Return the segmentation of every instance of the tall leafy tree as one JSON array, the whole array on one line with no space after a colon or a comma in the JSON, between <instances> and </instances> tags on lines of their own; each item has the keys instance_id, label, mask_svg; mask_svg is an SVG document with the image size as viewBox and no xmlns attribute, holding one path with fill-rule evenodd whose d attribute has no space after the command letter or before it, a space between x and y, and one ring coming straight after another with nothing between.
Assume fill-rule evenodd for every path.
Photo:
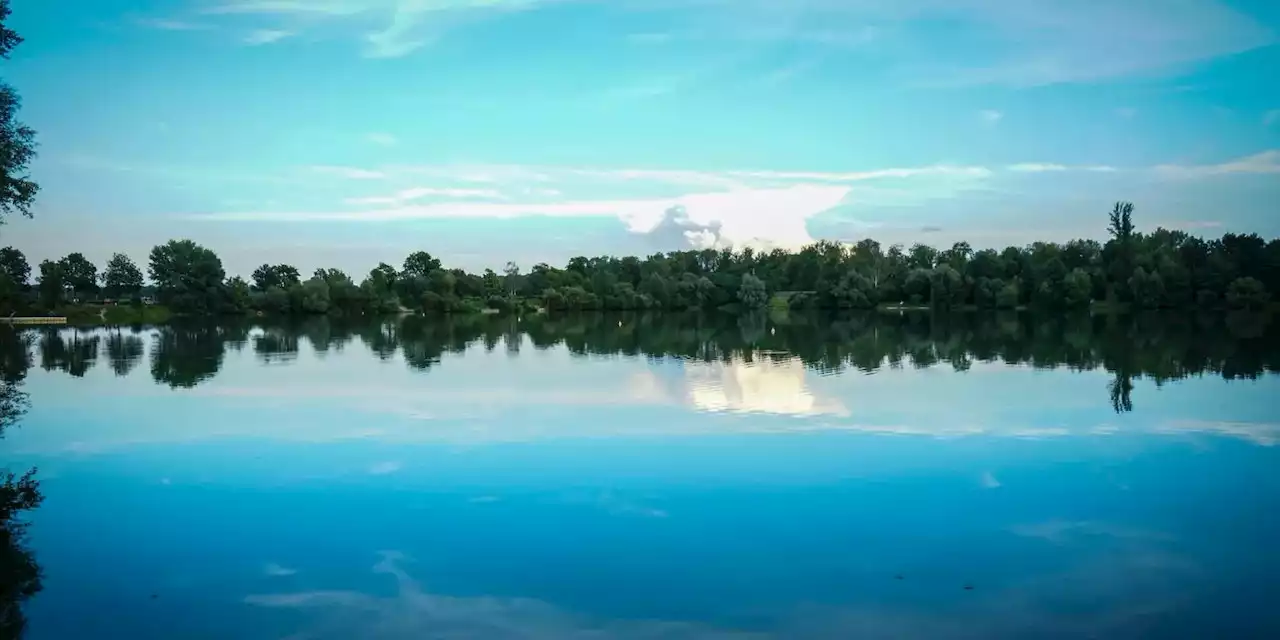
<instances>
[{"instance_id":1,"label":"tall leafy tree","mask_svg":"<svg viewBox=\"0 0 1280 640\"><path fill-rule=\"evenodd\" d=\"M94 293L98 290L97 267L80 253L76 252L65 256L60 262L66 283L76 295L86 295Z\"/></svg>"},{"instance_id":2,"label":"tall leafy tree","mask_svg":"<svg viewBox=\"0 0 1280 640\"><path fill-rule=\"evenodd\" d=\"M28 288L28 282L30 274L30 266L22 252L11 247L0 248L0 311L12 312L22 305L23 298Z\"/></svg>"},{"instance_id":3,"label":"tall leafy tree","mask_svg":"<svg viewBox=\"0 0 1280 640\"><path fill-rule=\"evenodd\" d=\"M24 290L29 284L31 268L23 252L13 247L0 248L0 275L8 278L12 284Z\"/></svg>"},{"instance_id":4,"label":"tall leafy tree","mask_svg":"<svg viewBox=\"0 0 1280 640\"><path fill-rule=\"evenodd\" d=\"M110 297L114 298L135 296L140 292L144 284L143 275L141 271L129 257L121 253L115 253L107 263L101 277L105 294Z\"/></svg>"},{"instance_id":5,"label":"tall leafy tree","mask_svg":"<svg viewBox=\"0 0 1280 640\"><path fill-rule=\"evenodd\" d=\"M284 264L272 265L264 264L254 270L251 276L253 289L255 291L264 292L273 287L279 287L286 290L301 283L299 271L293 266Z\"/></svg>"},{"instance_id":6,"label":"tall leafy tree","mask_svg":"<svg viewBox=\"0 0 1280 640\"><path fill-rule=\"evenodd\" d=\"M39 186L28 178L27 167L36 154L35 132L17 120L17 115L21 102L17 92L7 84L0 82L0 225L4 222L6 216L16 212L27 217L32 217L31 208ZM24 40L6 24L11 12L9 0L0 0L0 58L8 59L10 52Z\"/></svg>"},{"instance_id":7,"label":"tall leafy tree","mask_svg":"<svg viewBox=\"0 0 1280 640\"><path fill-rule=\"evenodd\" d=\"M51 309L65 302L67 283L62 263L44 259L39 266L39 280L38 289L41 302L44 306Z\"/></svg>"},{"instance_id":8,"label":"tall leafy tree","mask_svg":"<svg viewBox=\"0 0 1280 640\"><path fill-rule=\"evenodd\" d=\"M156 287L158 299L177 313L218 313L224 310L227 299L224 280L225 274L221 261L214 252L190 240L172 240L165 244L154 247L150 253L149 276Z\"/></svg>"},{"instance_id":9,"label":"tall leafy tree","mask_svg":"<svg viewBox=\"0 0 1280 640\"><path fill-rule=\"evenodd\" d=\"M1111 237L1109 244L1112 258L1110 274L1114 282L1125 283L1133 276L1135 252L1135 235L1132 215L1134 208L1133 204L1129 202L1117 202L1109 215L1108 231Z\"/></svg>"}]
</instances>

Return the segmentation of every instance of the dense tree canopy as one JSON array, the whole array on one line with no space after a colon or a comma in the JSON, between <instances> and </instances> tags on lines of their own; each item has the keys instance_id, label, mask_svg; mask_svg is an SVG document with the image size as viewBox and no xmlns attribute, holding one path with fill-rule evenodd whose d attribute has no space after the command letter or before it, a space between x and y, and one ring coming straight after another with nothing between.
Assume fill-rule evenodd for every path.
<instances>
[{"instance_id":1,"label":"dense tree canopy","mask_svg":"<svg viewBox=\"0 0 1280 640\"><path fill-rule=\"evenodd\" d=\"M34 131L17 120L17 115L21 102L15 90L7 84L0 82L0 225L4 222L6 216L15 212L30 217L32 204L38 191L38 185L27 177L26 171L36 152ZM12 49L22 42L22 38L7 26L6 22L10 14L9 0L0 0L0 58L7 59Z\"/></svg>"},{"instance_id":2,"label":"dense tree canopy","mask_svg":"<svg viewBox=\"0 0 1280 640\"><path fill-rule=\"evenodd\" d=\"M189 240L172 240L167 243L153 248L150 254L149 276L155 286L159 300L179 313L214 314L228 311L225 278L221 261L214 252Z\"/></svg>"},{"instance_id":3,"label":"dense tree canopy","mask_svg":"<svg viewBox=\"0 0 1280 640\"><path fill-rule=\"evenodd\" d=\"M130 297L137 296L145 284L142 272L128 256L116 252L108 262L102 276L103 291L105 295L111 298Z\"/></svg>"},{"instance_id":4,"label":"dense tree canopy","mask_svg":"<svg viewBox=\"0 0 1280 640\"><path fill-rule=\"evenodd\" d=\"M711 249L658 253L645 257L574 257L562 268L538 263L526 272L509 262L500 274L490 269L478 274L448 268L428 252L412 252L398 268L382 262L359 281L337 269L317 269L305 280L296 266L264 264L253 271L250 282L227 277L215 253L188 240L172 241L152 250L149 271L159 300L179 314L261 313L292 315L375 315L401 312L438 313L539 308L555 311L600 310L673 310L730 308L742 311L770 306L824 309L853 309L903 305L950 309L1076 309L1099 304L1145 308L1264 308L1280 290L1280 241L1231 232L1211 240L1161 228L1145 234L1135 230L1131 203L1117 203L1108 216L1108 241L1077 239L1065 243L1035 242L1028 246L976 250L963 241L943 250L925 245L884 247L871 238L847 245L823 240L796 252ZM38 298L50 309L70 295L84 297L95 270L79 253L58 260L58 270L42 263ZM136 292L141 285L128 268L128 259L117 254L108 265L104 278L128 276L112 290ZM12 248L0 251L0 280L7 271L20 278L24 256Z\"/></svg>"}]
</instances>

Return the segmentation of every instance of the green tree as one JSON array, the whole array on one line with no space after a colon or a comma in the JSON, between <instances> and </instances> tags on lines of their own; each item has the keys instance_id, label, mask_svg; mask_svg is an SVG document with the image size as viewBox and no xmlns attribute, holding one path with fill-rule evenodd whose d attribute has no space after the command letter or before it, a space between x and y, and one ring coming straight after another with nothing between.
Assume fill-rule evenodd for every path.
<instances>
[{"instance_id":1,"label":"green tree","mask_svg":"<svg viewBox=\"0 0 1280 640\"><path fill-rule=\"evenodd\" d=\"M28 287L30 272L30 267L21 251L10 247L0 248L0 312L14 312L23 305L23 299Z\"/></svg>"},{"instance_id":2,"label":"green tree","mask_svg":"<svg viewBox=\"0 0 1280 640\"><path fill-rule=\"evenodd\" d=\"M107 263L101 277L105 295L112 298L131 298L137 296L144 285L143 274L133 261L126 255L116 252Z\"/></svg>"},{"instance_id":3,"label":"green tree","mask_svg":"<svg viewBox=\"0 0 1280 640\"><path fill-rule=\"evenodd\" d=\"M254 270L251 276L253 291L264 292L273 287L279 287L286 290L301 283L300 275L297 269L291 265L281 264L275 265L263 264Z\"/></svg>"},{"instance_id":4,"label":"green tree","mask_svg":"<svg viewBox=\"0 0 1280 640\"><path fill-rule=\"evenodd\" d=\"M1117 292L1124 293L1132 289L1123 286L1134 273L1135 259L1135 229L1132 219L1134 205L1129 202L1116 202L1109 216L1108 231L1111 237L1106 248L1110 254L1110 272L1114 281L1122 283Z\"/></svg>"},{"instance_id":5,"label":"green tree","mask_svg":"<svg viewBox=\"0 0 1280 640\"><path fill-rule=\"evenodd\" d=\"M20 290L24 290L28 287L31 268L24 254L19 250L12 247L5 247L0 250L0 275L8 278L10 282Z\"/></svg>"},{"instance_id":6,"label":"green tree","mask_svg":"<svg viewBox=\"0 0 1280 640\"><path fill-rule=\"evenodd\" d=\"M39 296L42 304L49 309L55 308L65 301L67 285L63 267L60 263L49 260L43 260L39 266L40 273L38 286Z\"/></svg>"},{"instance_id":7,"label":"green tree","mask_svg":"<svg viewBox=\"0 0 1280 640\"><path fill-rule=\"evenodd\" d=\"M418 251L411 254L405 259L402 271L405 278L426 278L431 272L441 268L441 261L425 251Z\"/></svg>"},{"instance_id":8,"label":"green tree","mask_svg":"<svg viewBox=\"0 0 1280 640\"><path fill-rule=\"evenodd\" d=\"M97 267L78 251L68 255L60 261L63 277L75 296L83 296L95 294L98 289Z\"/></svg>"},{"instance_id":9,"label":"green tree","mask_svg":"<svg viewBox=\"0 0 1280 640\"><path fill-rule=\"evenodd\" d=\"M149 277L156 287L158 300L177 314L216 314L226 310L225 274L221 261L214 252L190 240L173 240L153 248L150 254Z\"/></svg>"},{"instance_id":10,"label":"green tree","mask_svg":"<svg viewBox=\"0 0 1280 640\"><path fill-rule=\"evenodd\" d=\"M238 276L227 280L225 284L229 312L238 313L242 313L250 309L252 305L252 291L250 285L242 278Z\"/></svg>"},{"instance_id":11,"label":"green tree","mask_svg":"<svg viewBox=\"0 0 1280 640\"><path fill-rule=\"evenodd\" d=\"M0 185L0 224L4 223L5 217L16 212L28 218L32 217L31 208L39 188L37 184L30 180L26 172L29 164L36 154L35 131L16 120L21 101L15 90L7 84L0 82ZM0 0L0 57L7 60L12 50L22 42L22 38L6 25L11 12L8 0Z\"/></svg>"}]
</instances>

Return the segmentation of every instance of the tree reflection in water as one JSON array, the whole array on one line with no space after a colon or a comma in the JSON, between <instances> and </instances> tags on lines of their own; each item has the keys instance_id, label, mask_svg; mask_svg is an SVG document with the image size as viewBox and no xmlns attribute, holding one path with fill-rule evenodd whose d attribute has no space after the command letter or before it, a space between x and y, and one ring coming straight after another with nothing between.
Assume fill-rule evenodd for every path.
<instances>
[{"instance_id":1,"label":"tree reflection in water","mask_svg":"<svg viewBox=\"0 0 1280 640\"><path fill-rule=\"evenodd\" d=\"M38 506L42 500L34 468L19 474L9 469L0 469L0 639L20 638L26 623L22 608L23 603L41 589L41 570L25 541L26 513ZM10 327L0 326L0 439L11 428L16 426L28 407L28 398L22 387L31 363L30 335L16 332ZM75 375L84 373L82 367L58 367ZM69 353L77 353L77 347L73 346Z\"/></svg>"}]
</instances>

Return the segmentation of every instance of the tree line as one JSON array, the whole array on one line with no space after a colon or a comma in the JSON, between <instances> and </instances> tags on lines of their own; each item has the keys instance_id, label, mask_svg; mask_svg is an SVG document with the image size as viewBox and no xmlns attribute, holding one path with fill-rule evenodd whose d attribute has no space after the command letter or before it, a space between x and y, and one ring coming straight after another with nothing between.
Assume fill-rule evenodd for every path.
<instances>
[{"instance_id":1,"label":"tree line","mask_svg":"<svg viewBox=\"0 0 1280 640\"><path fill-rule=\"evenodd\" d=\"M873 372L883 368L948 366L960 372L981 361L1084 371L1101 369L1112 373L1113 404L1118 412L1130 410L1133 380L1144 378L1160 383L1209 373L1231 380L1280 373L1280 323L1270 314L1239 312L1228 313L1108 315L1052 314L1036 317L1012 312L989 315L906 313L788 314L783 318L760 312L736 315L691 313L602 313L516 316L468 315L435 320L413 315L395 320L334 319L326 317L211 323L177 322L144 334L144 328L83 331L51 328L25 332L41 367L82 377L100 361L123 377L145 361L155 382L175 388L192 388L216 376L229 352L249 351L264 362L290 362L305 348L319 354L339 351L357 341L374 357L389 361L397 356L412 370L426 372L445 365L446 354L461 354L472 348L508 350L563 348L578 356L616 355L731 363L756 359L798 359L806 366L822 373Z\"/></svg>"},{"instance_id":2,"label":"tree line","mask_svg":"<svg viewBox=\"0 0 1280 640\"><path fill-rule=\"evenodd\" d=\"M152 249L147 270L149 288L140 269L127 255L115 254L101 272L80 253L41 262L35 285L30 285L31 269L22 253L11 247L0 249L0 305L12 309L25 304L50 311L75 299L136 300L147 291L178 315L219 315L252 312L286 315L376 315L402 312L445 313L542 307L551 310L673 310L723 308L755 309L781 303L793 308L848 309L892 305L1003 309L1021 308L1068 309L1104 302L1147 308L1263 308L1280 288L1280 240L1231 232L1210 240L1161 227L1148 234L1135 231L1131 203L1117 203L1110 213L1107 242L1081 239L976 251L964 241L942 250L924 244L884 246L869 238L850 245L821 240L796 252L711 249L656 253L647 257L572 257L563 268L540 263L525 273L511 262L499 274L490 269L478 274L447 267L425 250L411 253L398 268L382 262L358 282L339 269L317 269L306 279L294 265L262 264L248 278L228 277L216 253L190 240L173 240Z\"/></svg>"}]
</instances>

